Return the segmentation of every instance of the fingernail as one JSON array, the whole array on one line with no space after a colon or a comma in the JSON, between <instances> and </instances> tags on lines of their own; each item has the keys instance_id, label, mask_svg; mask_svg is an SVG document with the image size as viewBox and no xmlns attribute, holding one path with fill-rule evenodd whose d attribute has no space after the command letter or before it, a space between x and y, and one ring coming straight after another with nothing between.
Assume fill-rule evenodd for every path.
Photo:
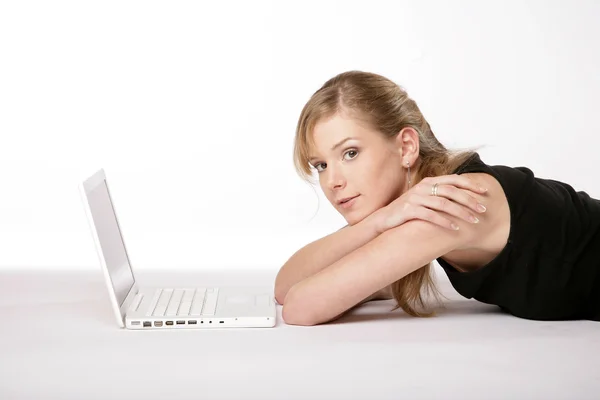
<instances>
[{"instance_id":1,"label":"fingernail","mask_svg":"<svg viewBox=\"0 0 600 400\"><path fill-rule=\"evenodd\" d=\"M470 217L471 222L476 223L480 222L479 221L479 219L477 217L471 216Z\"/></svg>"},{"instance_id":2,"label":"fingernail","mask_svg":"<svg viewBox=\"0 0 600 400\"><path fill-rule=\"evenodd\" d=\"M455 230L459 230L459 227L453 223L452 222L451 227Z\"/></svg>"},{"instance_id":3,"label":"fingernail","mask_svg":"<svg viewBox=\"0 0 600 400\"><path fill-rule=\"evenodd\" d=\"M487 192L488 189L486 188L480 187L480 190L484 192Z\"/></svg>"},{"instance_id":4,"label":"fingernail","mask_svg":"<svg viewBox=\"0 0 600 400\"><path fill-rule=\"evenodd\" d=\"M477 210L480 212L485 212L487 210L485 206L481 204L478 204L477 206Z\"/></svg>"}]
</instances>

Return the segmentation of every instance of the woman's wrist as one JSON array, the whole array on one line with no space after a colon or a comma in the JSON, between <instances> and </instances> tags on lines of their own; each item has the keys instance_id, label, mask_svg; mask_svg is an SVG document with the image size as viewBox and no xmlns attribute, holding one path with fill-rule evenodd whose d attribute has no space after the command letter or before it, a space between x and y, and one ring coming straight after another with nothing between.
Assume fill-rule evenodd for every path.
<instances>
[{"instance_id":1,"label":"woman's wrist","mask_svg":"<svg viewBox=\"0 0 600 400\"><path fill-rule=\"evenodd\" d=\"M371 232L373 238L378 236L386 230L381 228L383 228L383 223L382 223L380 210L377 210L365 218L361 223L365 224Z\"/></svg>"}]
</instances>

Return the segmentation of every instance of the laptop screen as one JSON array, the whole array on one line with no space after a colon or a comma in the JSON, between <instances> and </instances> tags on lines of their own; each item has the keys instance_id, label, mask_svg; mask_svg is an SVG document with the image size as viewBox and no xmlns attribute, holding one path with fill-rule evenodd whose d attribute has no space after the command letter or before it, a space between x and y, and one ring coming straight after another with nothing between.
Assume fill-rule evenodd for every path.
<instances>
[{"instance_id":1,"label":"laptop screen","mask_svg":"<svg viewBox=\"0 0 600 400\"><path fill-rule=\"evenodd\" d=\"M90 209L101 247L103 257L105 261L119 306L121 307L134 283L134 279L125 247L118 224L110 197L106 182L103 178L99 184L90 191L87 191L87 197Z\"/></svg>"}]
</instances>

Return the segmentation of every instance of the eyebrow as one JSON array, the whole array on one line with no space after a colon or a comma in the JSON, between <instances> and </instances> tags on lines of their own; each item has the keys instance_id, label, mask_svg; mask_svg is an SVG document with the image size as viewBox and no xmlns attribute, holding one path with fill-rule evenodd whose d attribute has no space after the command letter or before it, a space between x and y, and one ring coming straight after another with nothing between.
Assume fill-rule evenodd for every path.
<instances>
[{"instance_id":1,"label":"eyebrow","mask_svg":"<svg viewBox=\"0 0 600 400\"><path fill-rule=\"evenodd\" d=\"M352 137L348 137L335 144L331 149L331 151L333 151L342 145L347 141L356 139L358 138ZM311 163L318 157L312 157L307 160Z\"/></svg>"}]
</instances>

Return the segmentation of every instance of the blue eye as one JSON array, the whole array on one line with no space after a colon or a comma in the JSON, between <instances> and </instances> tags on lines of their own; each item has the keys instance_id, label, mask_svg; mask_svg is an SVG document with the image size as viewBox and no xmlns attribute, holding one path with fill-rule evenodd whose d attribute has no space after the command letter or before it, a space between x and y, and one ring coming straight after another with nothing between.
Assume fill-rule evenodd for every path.
<instances>
[{"instance_id":1,"label":"blue eye","mask_svg":"<svg viewBox=\"0 0 600 400\"><path fill-rule=\"evenodd\" d=\"M358 155L358 151L355 149L350 149L344 153L344 159L346 160L350 160L354 159ZM324 165L326 168L326 163L318 163L314 165L314 169L316 169L318 173L320 173L324 171L318 167L322 165ZM355 155L350 157L351 158L346 158L345 156L352 153L356 154Z\"/></svg>"}]
</instances>

